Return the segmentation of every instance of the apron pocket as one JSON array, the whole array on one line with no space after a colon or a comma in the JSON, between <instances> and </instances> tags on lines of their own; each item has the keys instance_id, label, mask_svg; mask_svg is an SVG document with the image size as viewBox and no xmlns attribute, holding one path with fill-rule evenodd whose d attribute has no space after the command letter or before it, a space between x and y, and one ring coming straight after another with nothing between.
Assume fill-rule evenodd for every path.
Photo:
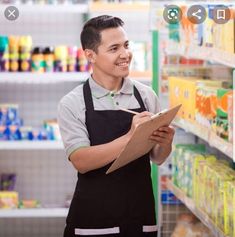
<instances>
[{"instance_id":1,"label":"apron pocket","mask_svg":"<svg viewBox=\"0 0 235 237\"><path fill-rule=\"evenodd\" d=\"M104 235L119 234L120 232L120 228L118 227L115 227L111 228L107 228L91 229L75 228L75 235L86 236L91 236Z\"/></svg>"}]
</instances>

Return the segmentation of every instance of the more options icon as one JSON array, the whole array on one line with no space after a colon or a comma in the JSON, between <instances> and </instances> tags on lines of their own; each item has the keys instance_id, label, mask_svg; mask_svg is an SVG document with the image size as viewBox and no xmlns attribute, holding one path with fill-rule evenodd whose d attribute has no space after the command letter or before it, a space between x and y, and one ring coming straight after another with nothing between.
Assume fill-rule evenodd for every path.
<instances>
[{"instance_id":1,"label":"more options icon","mask_svg":"<svg viewBox=\"0 0 235 237\"><path fill-rule=\"evenodd\" d=\"M179 22L182 18L182 12L179 6L175 5L167 5L164 10L163 15L164 20L168 23L171 24L175 24L179 23Z\"/></svg>"},{"instance_id":2,"label":"more options icon","mask_svg":"<svg viewBox=\"0 0 235 237\"><path fill-rule=\"evenodd\" d=\"M194 24L200 24L204 22L207 16L207 14L205 8L200 5L194 5L190 6L187 12L187 16L189 21Z\"/></svg>"},{"instance_id":3,"label":"more options icon","mask_svg":"<svg viewBox=\"0 0 235 237\"><path fill-rule=\"evenodd\" d=\"M214 7L212 15L214 21L218 24L223 24L227 23L230 19L231 18L231 14L230 9L226 6L222 5L218 5Z\"/></svg>"}]
</instances>

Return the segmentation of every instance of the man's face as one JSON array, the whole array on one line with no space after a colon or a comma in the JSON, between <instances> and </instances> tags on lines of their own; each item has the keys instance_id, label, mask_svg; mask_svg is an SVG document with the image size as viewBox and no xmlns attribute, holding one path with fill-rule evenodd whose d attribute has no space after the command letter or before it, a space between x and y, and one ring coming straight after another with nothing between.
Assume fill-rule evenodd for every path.
<instances>
[{"instance_id":1,"label":"man's face","mask_svg":"<svg viewBox=\"0 0 235 237\"><path fill-rule=\"evenodd\" d=\"M98 70L100 75L108 76L112 78L122 78L128 76L130 63L132 58L132 54L129 49L129 42L126 33L122 27L115 28L111 28L101 31L101 42L95 55L94 70Z\"/></svg>"}]
</instances>

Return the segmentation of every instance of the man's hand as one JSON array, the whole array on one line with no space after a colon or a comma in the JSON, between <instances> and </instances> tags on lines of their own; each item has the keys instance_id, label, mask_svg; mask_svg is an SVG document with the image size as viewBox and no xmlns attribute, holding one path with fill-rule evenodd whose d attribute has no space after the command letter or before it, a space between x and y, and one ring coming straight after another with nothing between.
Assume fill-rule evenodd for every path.
<instances>
[{"instance_id":1,"label":"man's hand","mask_svg":"<svg viewBox=\"0 0 235 237\"><path fill-rule=\"evenodd\" d=\"M153 114L147 111L143 111L145 112L142 112L136 115L132 118L132 122L131 127L128 133L129 136L131 136L139 124L140 125L142 123L151 119L151 117Z\"/></svg>"},{"instance_id":2,"label":"man's hand","mask_svg":"<svg viewBox=\"0 0 235 237\"><path fill-rule=\"evenodd\" d=\"M149 139L156 142L158 144L162 147L167 147L171 146L175 132L175 129L173 127L169 126L162 126L164 127L160 127L157 131L156 129L152 134Z\"/></svg>"}]
</instances>

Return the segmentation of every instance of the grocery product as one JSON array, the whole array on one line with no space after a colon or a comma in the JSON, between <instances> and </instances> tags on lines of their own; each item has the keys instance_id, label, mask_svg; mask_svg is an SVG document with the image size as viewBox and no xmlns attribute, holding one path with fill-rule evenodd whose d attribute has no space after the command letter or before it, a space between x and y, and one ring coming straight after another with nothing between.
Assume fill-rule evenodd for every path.
<instances>
[{"instance_id":1,"label":"grocery product","mask_svg":"<svg viewBox=\"0 0 235 237\"><path fill-rule=\"evenodd\" d=\"M9 71L9 44L8 37L4 36L0 36L0 72L5 72Z\"/></svg>"},{"instance_id":2,"label":"grocery product","mask_svg":"<svg viewBox=\"0 0 235 237\"><path fill-rule=\"evenodd\" d=\"M42 50L43 49L39 47L35 47L33 50L32 55L32 66L31 68L32 72L43 73L44 71L44 58Z\"/></svg>"},{"instance_id":3,"label":"grocery product","mask_svg":"<svg viewBox=\"0 0 235 237\"><path fill-rule=\"evenodd\" d=\"M17 192L9 191L0 191L0 209L13 209L18 207L18 194Z\"/></svg>"},{"instance_id":4,"label":"grocery product","mask_svg":"<svg viewBox=\"0 0 235 237\"><path fill-rule=\"evenodd\" d=\"M32 41L32 37L30 36L21 36L19 40L19 70L23 72L27 72L31 70L31 59Z\"/></svg>"}]
</instances>

